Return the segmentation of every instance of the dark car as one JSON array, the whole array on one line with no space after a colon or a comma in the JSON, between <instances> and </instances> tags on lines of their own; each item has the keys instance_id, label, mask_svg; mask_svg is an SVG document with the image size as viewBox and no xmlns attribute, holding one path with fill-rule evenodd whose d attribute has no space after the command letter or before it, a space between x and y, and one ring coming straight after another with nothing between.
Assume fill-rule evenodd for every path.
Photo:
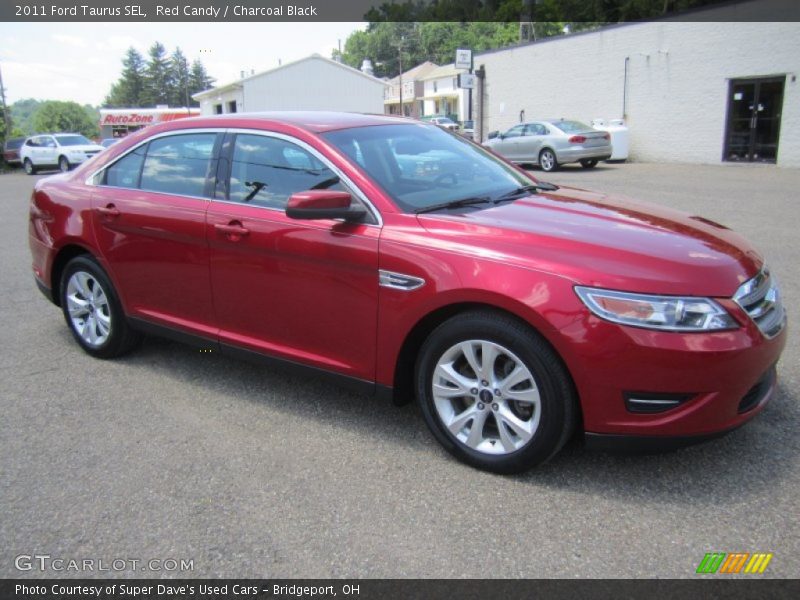
<instances>
[{"instance_id":1,"label":"dark car","mask_svg":"<svg viewBox=\"0 0 800 600\"><path fill-rule=\"evenodd\" d=\"M10 138L6 140L3 146L3 159L7 164L15 166L21 166L21 160L19 151L26 138L24 137L19 137L15 138Z\"/></svg>"},{"instance_id":2,"label":"dark car","mask_svg":"<svg viewBox=\"0 0 800 600\"><path fill-rule=\"evenodd\" d=\"M762 410L776 390L776 365L786 341L785 313L775 281L762 256L739 235L710 221L673 210L542 183L484 148L432 125L390 116L300 112L194 118L152 126L119 142L73 172L37 181L31 198L29 239L33 274L43 294L60 307L76 342L91 356L110 359L132 349L143 331L192 341L233 356L275 360L291 368L332 375L355 388L402 402L416 397L429 428L446 449L468 464L503 473L527 469L553 456L578 429L592 444L658 447L699 441L743 425Z\"/></svg>"}]
</instances>

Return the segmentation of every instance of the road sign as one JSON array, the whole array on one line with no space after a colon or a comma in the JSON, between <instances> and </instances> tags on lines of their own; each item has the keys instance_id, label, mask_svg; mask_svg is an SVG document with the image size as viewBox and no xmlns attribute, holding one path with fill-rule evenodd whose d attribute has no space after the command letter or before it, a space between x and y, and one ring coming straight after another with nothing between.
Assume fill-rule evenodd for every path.
<instances>
[{"instance_id":1,"label":"road sign","mask_svg":"<svg viewBox=\"0 0 800 600\"><path fill-rule=\"evenodd\" d=\"M469 70L472 66L472 51L469 49L456 49L455 69L465 69Z\"/></svg>"},{"instance_id":2,"label":"road sign","mask_svg":"<svg viewBox=\"0 0 800 600\"><path fill-rule=\"evenodd\" d=\"M458 87L462 89L473 89L475 86L475 75L468 73L462 73L458 75Z\"/></svg>"}]
</instances>

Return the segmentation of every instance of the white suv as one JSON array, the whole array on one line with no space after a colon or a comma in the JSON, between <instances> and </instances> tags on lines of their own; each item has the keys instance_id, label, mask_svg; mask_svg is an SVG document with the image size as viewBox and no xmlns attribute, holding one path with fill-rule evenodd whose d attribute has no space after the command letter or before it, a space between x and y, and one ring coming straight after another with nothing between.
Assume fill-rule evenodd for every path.
<instances>
[{"instance_id":1,"label":"white suv","mask_svg":"<svg viewBox=\"0 0 800 600\"><path fill-rule=\"evenodd\" d=\"M20 149L20 158L26 173L33 176L39 168L52 167L57 167L62 171L68 171L72 166L82 163L102 151L103 147L92 142L82 135L71 133L39 135L28 137Z\"/></svg>"}]
</instances>

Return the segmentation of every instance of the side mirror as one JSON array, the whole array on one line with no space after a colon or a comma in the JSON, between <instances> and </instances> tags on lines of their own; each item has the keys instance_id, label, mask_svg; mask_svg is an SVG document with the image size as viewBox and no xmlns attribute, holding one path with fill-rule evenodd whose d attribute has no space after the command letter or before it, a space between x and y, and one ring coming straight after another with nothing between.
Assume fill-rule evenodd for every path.
<instances>
[{"instance_id":1,"label":"side mirror","mask_svg":"<svg viewBox=\"0 0 800 600\"><path fill-rule=\"evenodd\" d=\"M496 131L489 132L488 135L488 139L493 139L498 137L499 135L499 131L495 130Z\"/></svg>"},{"instance_id":2,"label":"side mirror","mask_svg":"<svg viewBox=\"0 0 800 600\"><path fill-rule=\"evenodd\" d=\"M351 195L347 192L328 190L309 190L293 194L289 199L285 212L288 217L295 219L344 219L348 221L360 221L366 213L363 207L351 204Z\"/></svg>"}]
</instances>

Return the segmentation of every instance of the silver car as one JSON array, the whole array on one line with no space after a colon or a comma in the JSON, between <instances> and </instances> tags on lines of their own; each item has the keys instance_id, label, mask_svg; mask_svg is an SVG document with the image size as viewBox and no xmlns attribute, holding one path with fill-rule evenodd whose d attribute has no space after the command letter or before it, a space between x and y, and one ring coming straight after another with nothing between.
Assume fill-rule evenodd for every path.
<instances>
[{"instance_id":1,"label":"silver car","mask_svg":"<svg viewBox=\"0 0 800 600\"><path fill-rule=\"evenodd\" d=\"M504 133L491 132L485 146L516 163L538 164L546 172L555 171L561 164L579 162L585 168L593 168L599 161L609 159L612 153L609 133L594 129L588 125L574 120L554 119L522 123L513 127Z\"/></svg>"}]
</instances>

